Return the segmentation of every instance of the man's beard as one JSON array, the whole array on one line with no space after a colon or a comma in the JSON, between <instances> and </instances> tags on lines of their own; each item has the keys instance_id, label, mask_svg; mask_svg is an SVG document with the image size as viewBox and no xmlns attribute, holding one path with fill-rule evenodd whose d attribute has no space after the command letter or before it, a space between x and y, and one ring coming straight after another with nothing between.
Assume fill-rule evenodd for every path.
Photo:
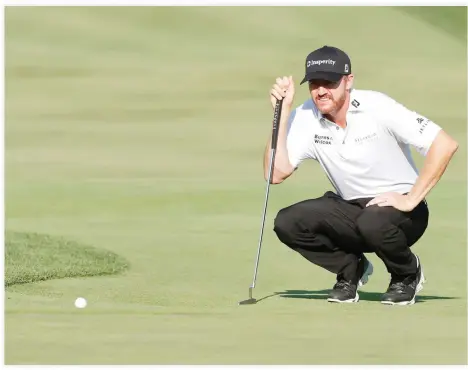
<instances>
[{"instance_id":1,"label":"man's beard","mask_svg":"<svg viewBox=\"0 0 468 370\"><path fill-rule=\"evenodd\" d=\"M331 108L329 107L325 108L325 111L321 111L322 114L325 114L332 115L340 110L343 106L346 100L346 94L342 94L339 98L339 100L334 100L333 96L329 97L329 103L331 103ZM317 106L320 111L320 109L319 105L320 99L318 96L316 99L316 106Z\"/></svg>"}]
</instances>

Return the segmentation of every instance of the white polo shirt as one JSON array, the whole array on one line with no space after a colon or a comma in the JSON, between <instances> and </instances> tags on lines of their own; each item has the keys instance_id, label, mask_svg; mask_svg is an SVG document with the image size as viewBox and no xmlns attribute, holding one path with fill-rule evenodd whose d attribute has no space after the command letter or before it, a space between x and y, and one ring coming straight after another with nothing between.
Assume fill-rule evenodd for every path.
<instances>
[{"instance_id":1,"label":"white polo shirt","mask_svg":"<svg viewBox=\"0 0 468 370\"><path fill-rule=\"evenodd\" d=\"M297 169L301 162L307 159L313 159L319 162L337 193L346 200L373 197L385 192L397 192L402 194L410 191L418 176L418 171L411 155L410 146L414 146L424 157L441 127L422 115L408 109L383 93L366 90L352 90L347 115L347 127L343 129L323 117L310 98L293 111L290 117L287 138L287 146L290 163Z\"/></svg>"}]
</instances>

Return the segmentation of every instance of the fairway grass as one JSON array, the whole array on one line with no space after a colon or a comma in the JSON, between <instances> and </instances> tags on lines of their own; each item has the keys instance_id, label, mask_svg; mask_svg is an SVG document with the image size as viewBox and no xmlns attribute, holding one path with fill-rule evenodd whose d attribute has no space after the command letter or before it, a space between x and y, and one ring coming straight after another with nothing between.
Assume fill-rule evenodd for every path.
<instances>
[{"instance_id":1,"label":"fairway grass","mask_svg":"<svg viewBox=\"0 0 468 370\"><path fill-rule=\"evenodd\" d=\"M128 263L122 258L112 252L102 250L58 237L33 233L27 233L9 231L5 232L5 288L17 284L24 284L52 279L96 276L116 274L123 272L128 268Z\"/></svg>"},{"instance_id":2,"label":"fairway grass","mask_svg":"<svg viewBox=\"0 0 468 370\"><path fill-rule=\"evenodd\" d=\"M130 263L124 274L56 279L12 286L5 293L5 363L10 364L462 364L467 364L466 143L466 47L456 31L447 31L399 9L387 7L238 7L90 8L68 7L36 8L18 7L5 9L6 124L5 129L5 174L6 230L55 236L115 253ZM461 144L442 180L428 196L430 215L428 231L413 248L420 258L428 281L413 307L386 307L378 301L390 282L384 265L375 255L368 256L376 268L356 305L332 305L325 298L335 281L333 276L282 245L272 231L273 218L282 207L304 199L319 196L332 187L316 163L306 162L289 180L271 188L257 283L253 293L259 304L239 307L237 303L247 297L253 275L265 190L261 160L270 132L273 112L267 94L277 75L293 75L296 82L296 105L307 99L307 88L298 83L304 72L304 57L313 49L326 44L341 47L351 55L356 88L379 90L436 121ZM72 305L77 297L87 298L87 308L79 310ZM421 166L423 158L415 152L416 163Z\"/></svg>"}]
</instances>

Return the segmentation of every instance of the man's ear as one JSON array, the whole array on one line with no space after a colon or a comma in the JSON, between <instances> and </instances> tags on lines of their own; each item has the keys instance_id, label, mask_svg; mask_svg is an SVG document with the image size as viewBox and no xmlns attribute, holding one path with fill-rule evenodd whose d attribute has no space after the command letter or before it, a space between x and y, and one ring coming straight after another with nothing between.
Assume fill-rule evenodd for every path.
<instances>
[{"instance_id":1,"label":"man's ear","mask_svg":"<svg viewBox=\"0 0 468 370\"><path fill-rule=\"evenodd\" d=\"M350 91L353 87L354 81L354 76L355 75L351 74L347 76L346 83L346 90Z\"/></svg>"}]
</instances>

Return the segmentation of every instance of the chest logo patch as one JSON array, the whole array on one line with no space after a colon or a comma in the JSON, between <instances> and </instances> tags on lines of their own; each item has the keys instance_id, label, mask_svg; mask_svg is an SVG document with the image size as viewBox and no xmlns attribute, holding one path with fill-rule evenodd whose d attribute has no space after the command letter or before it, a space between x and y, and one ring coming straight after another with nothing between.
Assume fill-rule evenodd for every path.
<instances>
[{"instance_id":1,"label":"chest logo patch","mask_svg":"<svg viewBox=\"0 0 468 370\"><path fill-rule=\"evenodd\" d=\"M318 144L331 145L334 138L326 135L321 135L315 134L314 139L315 143Z\"/></svg>"},{"instance_id":2,"label":"chest logo patch","mask_svg":"<svg viewBox=\"0 0 468 370\"><path fill-rule=\"evenodd\" d=\"M378 137L377 133L374 133L355 138L355 143L359 145L364 143L367 142L373 141L377 139Z\"/></svg>"}]
</instances>

